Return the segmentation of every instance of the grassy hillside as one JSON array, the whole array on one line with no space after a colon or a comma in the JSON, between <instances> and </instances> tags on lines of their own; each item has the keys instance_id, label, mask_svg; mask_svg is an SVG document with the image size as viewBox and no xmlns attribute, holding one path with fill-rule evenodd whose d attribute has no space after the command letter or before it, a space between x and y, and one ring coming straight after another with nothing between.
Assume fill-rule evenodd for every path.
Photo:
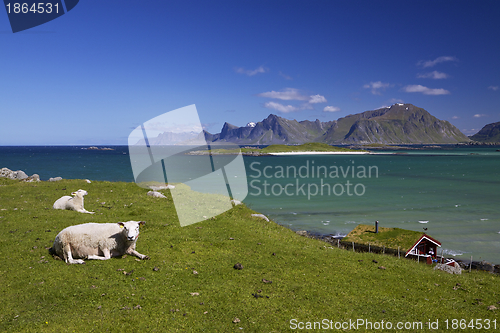
<instances>
[{"instance_id":1,"label":"grassy hillside","mask_svg":"<svg viewBox=\"0 0 500 333\"><path fill-rule=\"evenodd\" d=\"M495 122L497 123L493 123L485 125L479 132L469 138L473 139L472 140L480 142L491 142L493 143L500 142L500 122Z\"/></svg>"},{"instance_id":2,"label":"grassy hillside","mask_svg":"<svg viewBox=\"0 0 500 333\"><path fill-rule=\"evenodd\" d=\"M323 143L307 143L300 145L271 145L260 150L263 153L269 153L290 152L348 152L354 150L346 148L333 146Z\"/></svg>"},{"instance_id":3,"label":"grassy hillside","mask_svg":"<svg viewBox=\"0 0 500 333\"><path fill-rule=\"evenodd\" d=\"M478 272L450 275L414 261L370 253L355 253L339 249L321 241L299 236L284 227L250 216L253 211L242 205L212 219L184 227L179 226L171 198L164 199L148 197L145 190L132 183L95 182L88 184L81 180L66 180L59 182L26 183L0 179L0 293L2 297L2 310L0 314L0 332L135 332L139 331L150 332L281 332L290 331L290 320L295 319L299 322L330 320L334 323L362 319L377 322L418 322L439 321L439 331L447 331L443 320L462 319L498 319L498 310L487 310L490 305L500 306L499 276ZM130 220L146 220L137 243L137 251L152 257L144 262L130 256L103 261L87 261L85 265L67 265L49 255L48 250L58 232L69 225L91 222L116 222ZM55 200L80 188L88 191L84 208L97 213L93 215L51 209ZM232 268L237 263L244 265L242 271Z\"/></svg>"},{"instance_id":4,"label":"grassy hillside","mask_svg":"<svg viewBox=\"0 0 500 333\"><path fill-rule=\"evenodd\" d=\"M278 144L270 145L264 148L244 147L240 149L212 149L212 154L237 154L241 151L242 153L251 154L251 153L264 154L287 152L343 152L360 151L364 150L353 150L348 148L338 147L333 146L323 143L312 142L300 145L286 145ZM191 154L208 154L208 151L196 151Z\"/></svg>"}]
</instances>

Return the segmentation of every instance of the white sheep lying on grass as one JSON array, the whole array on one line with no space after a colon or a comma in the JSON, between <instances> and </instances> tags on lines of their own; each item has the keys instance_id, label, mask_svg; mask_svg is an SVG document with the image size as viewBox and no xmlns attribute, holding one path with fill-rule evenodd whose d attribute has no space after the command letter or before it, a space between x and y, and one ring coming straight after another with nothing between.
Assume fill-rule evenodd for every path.
<instances>
[{"instance_id":1,"label":"white sheep lying on grass","mask_svg":"<svg viewBox=\"0 0 500 333\"><path fill-rule=\"evenodd\" d=\"M79 189L78 191L70 193L75 197L68 196L64 196L60 198L54 203L53 208L56 209L60 209L64 210L66 209L70 210L74 210L81 213L85 213L94 214L94 212L90 212L84 209L84 196L88 194L86 190Z\"/></svg>"},{"instance_id":2,"label":"white sheep lying on grass","mask_svg":"<svg viewBox=\"0 0 500 333\"><path fill-rule=\"evenodd\" d=\"M149 259L149 257L140 253L135 250L137 239L139 235L139 226L146 223L143 221L127 221L129 222L107 223L89 223L71 226L64 229L56 236L51 252L56 254L67 263L74 264L84 264L84 259L90 259L105 260L125 254L133 255L141 259Z\"/></svg>"}]
</instances>

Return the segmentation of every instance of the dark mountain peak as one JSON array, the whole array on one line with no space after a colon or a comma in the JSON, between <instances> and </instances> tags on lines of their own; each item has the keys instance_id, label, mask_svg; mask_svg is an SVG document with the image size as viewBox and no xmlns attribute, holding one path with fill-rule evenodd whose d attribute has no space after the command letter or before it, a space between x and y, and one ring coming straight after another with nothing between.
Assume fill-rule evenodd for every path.
<instances>
[{"instance_id":1,"label":"dark mountain peak","mask_svg":"<svg viewBox=\"0 0 500 333\"><path fill-rule=\"evenodd\" d=\"M288 121L287 120L276 115L272 114L271 113L268 117L261 122L257 123L258 128L260 124L264 129L268 130L272 129L274 131L281 131L282 125L286 123Z\"/></svg>"},{"instance_id":2,"label":"dark mountain peak","mask_svg":"<svg viewBox=\"0 0 500 333\"><path fill-rule=\"evenodd\" d=\"M270 120L277 120L282 118L274 114L271 114L265 119Z\"/></svg>"},{"instance_id":3,"label":"dark mountain peak","mask_svg":"<svg viewBox=\"0 0 500 333\"><path fill-rule=\"evenodd\" d=\"M226 122L225 122L222 128L220 135L221 137L225 137L231 130L238 129L239 127Z\"/></svg>"},{"instance_id":4,"label":"dark mountain peak","mask_svg":"<svg viewBox=\"0 0 500 333\"><path fill-rule=\"evenodd\" d=\"M267 125L274 124L283 118L280 117L276 115L272 114L271 114L261 122L265 123Z\"/></svg>"}]
</instances>

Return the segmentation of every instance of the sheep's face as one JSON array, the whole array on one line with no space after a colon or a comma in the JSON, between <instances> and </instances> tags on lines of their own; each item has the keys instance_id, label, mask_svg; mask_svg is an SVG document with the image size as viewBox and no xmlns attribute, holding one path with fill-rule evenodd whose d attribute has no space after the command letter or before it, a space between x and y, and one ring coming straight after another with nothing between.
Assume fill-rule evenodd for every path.
<instances>
[{"instance_id":1,"label":"sheep's face","mask_svg":"<svg viewBox=\"0 0 500 333\"><path fill-rule=\"evenodd\" d=\"M144 225L146 223L143 221L129 221L127 222L120 222L118 223L123 230L124 231L122 231L128 241L134 241L138 238L139 232L139 227L140 225Z\"/></svg>"},{"instance_id":2,"label":"sheep's face","mask_svg":"<svg viewBox=\"0 0 500 333\"><path fill-rule=\"evenodd\" d=\"M83 198L85 196L89 193L88 192L84 190L80 189L78 191L71 193L73 196L77 196L77 195Z\"/></svg>"}]
</instances>

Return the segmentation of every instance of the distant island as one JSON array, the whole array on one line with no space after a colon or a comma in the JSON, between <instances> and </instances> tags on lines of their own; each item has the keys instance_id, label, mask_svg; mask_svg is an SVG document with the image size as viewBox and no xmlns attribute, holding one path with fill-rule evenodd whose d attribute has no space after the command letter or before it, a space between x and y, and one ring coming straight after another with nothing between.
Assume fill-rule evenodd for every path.
<instances>
[{"instance_id":1,"label":"distant island","mask_svg":"<svg viewBox=\"0 0 500 333\"><path fill-rule=\"evenodd\" d=\"M88 150L115 150L112 148L106 147L102 147L92 146L87 148L83 148L81 149Z\"/></svg>"},{"instance_id":2,"label":"distant island","mask_svg":"<svg viewBox=\"0 0 500 333\"><path fill-rule=\"evenodd\" d=\"M271 145L264 148L248 147L244 147L240 149L213 149L209 152L208 150L201 150L188 152L191 155L206 155L210 154L214 155L235 154L242 153L243 155L252 156L278 155L297 154L367 154L369 151L361 150L357 150L346 148L332 146L324 143L308 143L300 145Z\"/></svg>"},{"instance_id":3,"label":"distant island","mask_svg":"<svg viewBox=\"0 0 500 333\"><path fill-rule=\"evenodd\" d=\"M347 116L337 120L325 122L303 120L305 121L289 120L272 114L262 121L243 127L239 127L226 122L223 126L221 132L216 134L205 133L206 142L229 142L242 145L302 144L312 142L325 143L330 145L339 144L370 144L374 143L387 144L442 144L465 143L471 140L448 121L438 119L425 110L410 104L397 103L391 106Z\"/></svg>"}]
</instances>

